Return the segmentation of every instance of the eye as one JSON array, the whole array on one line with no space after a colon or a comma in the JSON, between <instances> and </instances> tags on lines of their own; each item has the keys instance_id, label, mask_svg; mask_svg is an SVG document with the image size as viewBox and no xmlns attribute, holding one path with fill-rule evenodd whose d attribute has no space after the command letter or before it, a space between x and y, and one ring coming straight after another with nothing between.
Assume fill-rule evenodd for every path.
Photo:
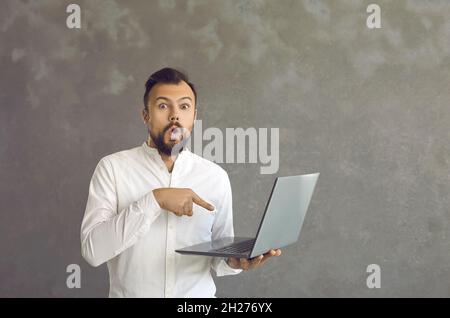
<instances>
[{"instance_id":1,"label":"eye","mask_svg":"<svg viewBox=\"0 0 450 318\"><path fill-rule=\"evenodd\" d=\"M167 108L167 104L162 103L158 105L159 109L166 109Z\"/></svg>"},{"instance_id":2,"label":"eye","mask_svg":"<svg viewBox=\"0 0 450 318\"><path fill-rule=\"evenodd\" d=\"M182 104L181 107L181 109L185 110L189 108L191 106L188 104Z\"/></svg>"}]
</instances>

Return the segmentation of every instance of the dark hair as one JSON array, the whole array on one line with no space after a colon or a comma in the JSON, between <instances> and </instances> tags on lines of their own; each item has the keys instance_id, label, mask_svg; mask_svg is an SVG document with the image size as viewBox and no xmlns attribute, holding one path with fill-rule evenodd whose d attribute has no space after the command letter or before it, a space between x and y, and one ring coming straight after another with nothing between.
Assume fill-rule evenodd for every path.
<instances>
[{"instance_id":1,"label":"dark hair","mask_svg":"<svg viewBox=\"0 0 450 318\"><path fill-rule=\"evenodd\" d=\"M187 75L177 70L172 68L166 67L152 74L147 81L145 85L145 93L143 99L145 109L148 109L148 104L149 94L152 87L159 83L172 84L178 84L182 81L186 82L192 90L194 94L195 99L195 103L197 103L197 94L193 83L189 82Z\"/></svg>"}]
</instances>

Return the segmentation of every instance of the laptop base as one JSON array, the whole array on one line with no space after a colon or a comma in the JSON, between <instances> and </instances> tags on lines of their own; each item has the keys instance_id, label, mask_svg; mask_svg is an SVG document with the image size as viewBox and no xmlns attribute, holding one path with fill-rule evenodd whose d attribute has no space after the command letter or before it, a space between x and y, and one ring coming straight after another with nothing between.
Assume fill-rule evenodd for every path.
<instances>
[{"instance_id":1,"label":"laptop base","mask_svg":"<svg viewBox=\"0 0 450 318\"><path fill-rule=\"evenodd\" d=\"M250 254L253 244L249 244L249 249L241 252L232 252L224 251L224 249L228 250L228 247L248 242L249 243L253 243L254 238L244 237L227 237L216 240L202 243L176 250L177 253L188 255L198 255L220 257L230 257L245 258L249 258Z\"/></svg>"}]
</instances>

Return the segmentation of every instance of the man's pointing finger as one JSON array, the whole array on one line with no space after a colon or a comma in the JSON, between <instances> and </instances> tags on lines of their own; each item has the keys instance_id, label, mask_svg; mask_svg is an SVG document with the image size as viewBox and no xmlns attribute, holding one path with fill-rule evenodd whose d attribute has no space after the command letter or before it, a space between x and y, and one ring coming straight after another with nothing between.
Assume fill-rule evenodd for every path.
<instances>
[{"instance_id":1,"label":"man's pointing finger","mask_svg":"<svg viewBox=\"0 0 450 318\"><path fill-rule=\"evenodd\" d=\"M210 211L214 211L215 207L209 203L200 198L194 191L193 193L193 202L200 206L201 206Z\"/></svg>"}]
</instances>

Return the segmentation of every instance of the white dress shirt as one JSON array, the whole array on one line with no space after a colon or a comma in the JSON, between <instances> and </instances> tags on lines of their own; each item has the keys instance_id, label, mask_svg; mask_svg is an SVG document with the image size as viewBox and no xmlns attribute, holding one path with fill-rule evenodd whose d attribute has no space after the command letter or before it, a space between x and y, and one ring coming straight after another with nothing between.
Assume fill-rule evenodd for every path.
<instances>
[{"instance_id":1,"label":"white dress shirt","mask_svg":"<svg viewBox=\"0 0 450 318\"><path fill-rule=\"evenodd\" d=\"M177 156L172 173L169 173L157 150L150 147L144 142L142 146L109 155L101 159L96 168L90 183L88 200L81 228L81 241L82 255L91 266L98 266L107 261L110 280L109 297L215 297L216 288L211 273L212 268L218 276L236 274L242 271L230 268L223 258L181 255L174 251L179 248L227 236L233 236L232 201L231 187L227 173L219 166L185 149ZM216 208L212 212L194 204L192 217L184 216L180 217L161 208L151 190L162 187L190 188Z\"/></svg>"}]
</instances>

